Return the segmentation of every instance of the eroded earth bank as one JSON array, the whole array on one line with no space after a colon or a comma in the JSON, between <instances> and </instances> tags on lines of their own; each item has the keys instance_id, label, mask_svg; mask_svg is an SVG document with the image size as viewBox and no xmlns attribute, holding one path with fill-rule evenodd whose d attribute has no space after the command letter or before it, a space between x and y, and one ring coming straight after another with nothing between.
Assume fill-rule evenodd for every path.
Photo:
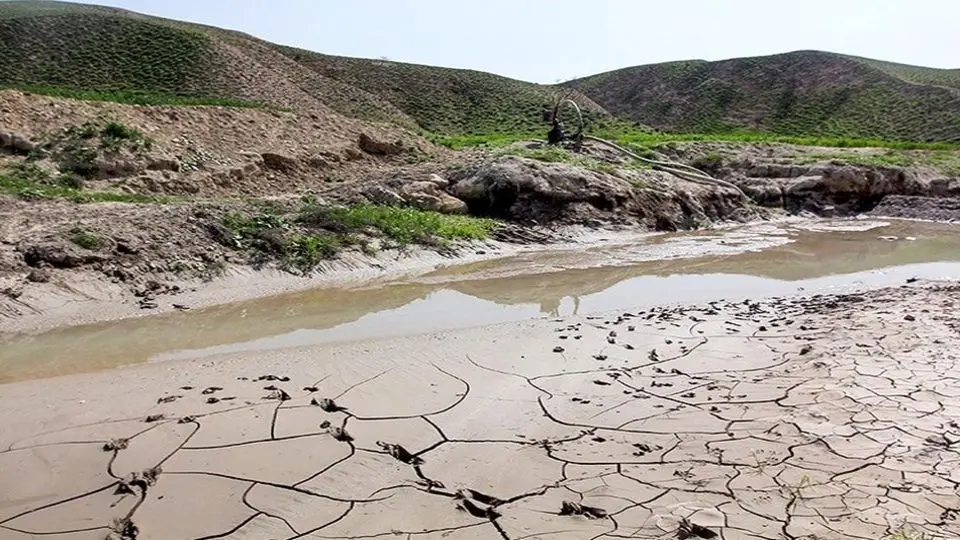
<instances>
[{"instance_id":1,"label":"eroded earth bank","mask_svg":"<svg viewBox=\"0 0 960 540\"><path fill-rule=\"evenodd\" d=\"M578 153L533 142L453 151L396 126L350 119L322 108L307 112L221 107L134 106L59 99L3 90L0 117L0 329L24 329L18 320L74 309L66 323L134 315L217 302L218 288L228 288L227 276L256 275L221 300L321 283L337 270L378 272L514 252L520 247L588 240L581 229L690 230L720 223L774 219L783 215L846 216L863 213L945 221L957 219L960 161L957 150L844 149L764 143L674 142L630 146L631 155L592 140ZM200 298L181 296L196 289L211 292Z\"/></svg>"}]
</instances>

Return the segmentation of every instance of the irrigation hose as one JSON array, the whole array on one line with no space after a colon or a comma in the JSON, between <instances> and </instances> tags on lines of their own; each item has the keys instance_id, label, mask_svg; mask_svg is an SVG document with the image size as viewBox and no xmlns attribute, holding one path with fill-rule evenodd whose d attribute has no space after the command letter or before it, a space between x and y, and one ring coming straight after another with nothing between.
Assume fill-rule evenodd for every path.
<instances>
[{"instance_id":1,"label":"irrigation hose","mask_svg":"<svg viewBox=\"0 0 960 540\"><path fill-rule=\"evenodd\" d=\"M742 197L746 199L746 194L736 185L724 180L714 178L702 171L686 164L664 161L653 160L645 158L610 141L592 136L584 136L584 140L589 140L603 144L629 156L636 160L652 165L657 169L674 175L682 179L703 185L712 185L726 187L735 190Z\"/></svg>"},{"instance_id":2,"label":"irrigation hose","mask_svg":"<svg viewBox=\"0 0 960 540\"><path fill-rule=\"evenodd\" d=\"M564 103L568 103L573 106L577 114L578 120L578 129L576 135L577 137L583 132L584 126L584 122L582 112L580 108L577 103L570 99L565 98L558 102L555 108L554 113L555 118L559 111L560 106L564 104Z\"/></svg>"},{"instance_id":3,"label":"irrigation hose","mask_svg":"<svg viewBox=\"0 0 960 540\"><path fill-rule=\"evenodd\" d=\"M749 200L745 193L736 185L721 179L714 178L708 174L694 167L680 163L647 159L610 141L593 136L583 135L584 123L582 112L576 102L571 99L564 97L557 102L553 111L554 118L559 117L560 107L565 104L572 105L577 114L578 124L578 129L575 137L580 137L584 140L590 140L607 146L641 162L652 165L656 170L661 170L684 180L703 185L710 185L724 187L734 190L745 200Z\"/></svg>"}]
</instances>

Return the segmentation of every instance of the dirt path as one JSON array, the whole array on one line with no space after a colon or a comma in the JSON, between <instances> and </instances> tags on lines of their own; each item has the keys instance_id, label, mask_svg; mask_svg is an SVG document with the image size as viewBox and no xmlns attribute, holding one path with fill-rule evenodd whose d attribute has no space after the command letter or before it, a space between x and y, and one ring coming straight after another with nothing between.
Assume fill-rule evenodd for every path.
<instances>
[{"instance_id":1,"label":"dirt path","mask_svg":"<svg viewBox=\"0 0 960 540\"><path fill-rule=\"evenodd\" d=\"M26 539L39 534L75 539L128 538L368 538L393 535L409 538L603 538L679 536L709 538L891 538L898 534L960 535L957 406L960 385L952 376L960 330L952 315L959 286L914 286L853 295L704 305L556 321L536 321L424 337L218 358L204 362L151 365L96 374L5 385L0 392L0 445L0 538Z\"/></svg>"}]
</instances>

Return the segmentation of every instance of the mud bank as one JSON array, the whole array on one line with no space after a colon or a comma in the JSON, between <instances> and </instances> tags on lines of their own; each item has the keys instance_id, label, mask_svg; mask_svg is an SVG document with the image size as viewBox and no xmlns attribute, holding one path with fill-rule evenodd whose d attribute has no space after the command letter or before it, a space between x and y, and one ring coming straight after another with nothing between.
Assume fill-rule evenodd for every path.
<instances>
[{"instance_id":1,"label":"mud bank","mask_svg":"<svg viewBox=\"0 0 960 540\"><path fill-rule=\"evenodd\" d=\"M863 291L926 279L939 280L960 279L960 238L954 225L863 220L796 221L777 224L761 224L693 233L649 235L619 242L599 242L594 246L532 251L386 279L352 282L216 306L101 323L57 328L41 333L1 336L0 383L92 371L145 362L210 358L224 354L299 348L335 342L375 340L527 320L702 302L720 298L731 300L787 295Z\"/></svg>"},{"instance_id":2,"label":"mud bank","mask_svg":"<svg viewBox=\"0 0 960 540\"><path fill-rule=\"evenodd\" d=\"M630 161L603 148L587 146L581 155L555 149L518 147L505 154L468 153L446 161L408 166L382 162L376 176L359 175L341 183L325 184L308 193L287 193L277 199L248 202L188 199L159 204L100 203L79 205L63 200L23 200L0 196L0 333L197 307L336 282L351 272L354 279L418 271L431 264L463 262L520 252L532 246L589 241L565 232L569 227L589 228L602 237L605 229L629 230L638 235L646 232L696 230L727 224L780 219L792 213L807 216L849 216L859 214L945 220L957 218L958 178L930 167L885 167L837 162L807 149L782 145L760 148L747 145L720 147L694 143L668 156L671 160L709 167L710 173L740 187L699 184ZM309 210L333 208L336 204L406 207L457 214L463 212L505 220L486 244L432 245L432 249L399 249L368 229L343 230L343 224L321 219L305 220ZM310 281L278 270L315 276ZM298 250L304 240L309 252L304 256ZM123 183L114 185L148 196ZM331 238L343 245L320 245ZM863 159L863 151L845 157ZM224 225L237 214L232 229Z\"/></svg>"},{"instance_id":3,"label":"mud bank","mask_svg":"<svg viewBox=\"0 0 960 540\"><path fill-rule=\"evenodd\" d=\"M512 324L412 338L219 357L203 361L141 366L102 373L4 385L0 394L0 536L14 540L60 534L83 540L130 533L157 540L237 535L260 538L350 538L396 534L430 538L521 538L540 535L563 539L682 535L731 538L957 536L957 408L960 383L950 376L960 341L954 313L958 285L915 285L860 294L738 302L709 302L698 307L662 308Z\"/></svg>"},{"instance_id":4,"label":"mud bank","mask_svg":"<svg viewBox=\"0 0 960 540\"><path fill-rule=\"evenodd\" d=\"M411 247L400 250L385 250L373 255L350 253L325 263L320 270L309 275L298 275L272 268L255 269L243 264L232 264L225 269L224 275L211 280L179 279L169 276L153 290L131 294L130 284L118 280L104 281L102 273L92 270L61 273L57 279L42 283L20 284L15 297L0 295L0 332L37 332L56 327L162 314L247 300L312 288L346 287L420 274L448 266L501 258L516 254L633 242L647 235L641 232L591 230L575 227L568 227L554 234L555 242L543 244L525 244L492 240L457 243L442 251L426 248ZM144 306L144 296L152 301Z\"/></svg>"}]
</instances>

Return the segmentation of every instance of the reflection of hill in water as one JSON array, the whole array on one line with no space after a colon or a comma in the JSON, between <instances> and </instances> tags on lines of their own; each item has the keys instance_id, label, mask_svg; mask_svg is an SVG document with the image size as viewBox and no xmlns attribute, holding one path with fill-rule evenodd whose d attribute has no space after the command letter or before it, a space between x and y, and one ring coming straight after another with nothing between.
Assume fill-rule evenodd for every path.
<instances>
[{"instance_id":1,"label":"reflection of hill in water","mask_svg":"<svg viewBox=\"0 0 960 540\"><path fill-rule=\"evenodd\" d=\"M157 354L173 350L204 348L235 343L284 333L301 328L327 328L354 321L372 312L397 308L428 295L429 287L414 285L403 285L379 289L351 290L315 290L180 313L169 313L141 319L129 319L115 322L56 329L37 336L19 336L0 342L6 350L0 370L0 383L16 378L18 373L53 375L73 372L81 365L98 369L142 361Z\"/></svg>"},{"instance_id":2,"label":"reflection of hill in water","mask_svg":"<svg viewBox=\"0 0 960 540\"><path fill-rule=\"evenodd\" d=\"M838 274L848 274L901 265L930 262L960 260L960 236L954 228L947 234L910 241L884 241L877 236L901 232L896 230L832 233L801 233L793 243L761 251L711 257L642 262L628 266L573 269L543 274L464 280L448 283L445 287L482 299L506 305L530 303L539 304L544 313L552 313L565 297L578 298L601 292L626 280L640 276L656 276L708 274L741 274L785 281L796 281ZM474 267L479 274L494 267ZM693 281L689 285L694 288L697 282Z\"/></svg>"}]
</instances>

